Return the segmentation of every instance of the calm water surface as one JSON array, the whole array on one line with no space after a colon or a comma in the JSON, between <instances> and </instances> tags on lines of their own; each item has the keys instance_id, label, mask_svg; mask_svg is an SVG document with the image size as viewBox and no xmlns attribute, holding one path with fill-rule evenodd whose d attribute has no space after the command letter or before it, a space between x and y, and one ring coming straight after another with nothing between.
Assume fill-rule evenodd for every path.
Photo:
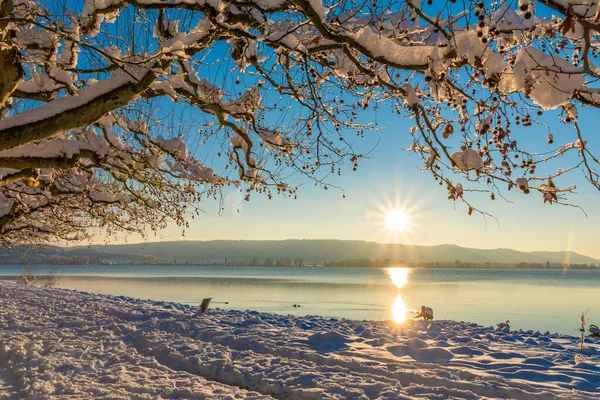
<instances>
[{"instance_id":1,"label":"calm water surface","mask_svg":"<svg viewBox=\"0 0 600 400\"><path fill-rule=\"evenodd\" d=\"M449 319L475 322L486 326L510 319L512 329L549 331L577 335L578 312L587 310L589 322L600 325L600 271L580 270L527 270L371 268L257 267L113 266L56 266L57 271L60 276L60 287L98 293L197 304L205 297L213 297L213 307L292 314L358 319L402 321L406 317L410 318L410 311L424 305L433 307L436 319ZM14 279L22 270L23 266L0 266L0 274L5 279ZM47 273L49 266L36 266L36 272L40 275Z\"/></svg>"}]
</instances>

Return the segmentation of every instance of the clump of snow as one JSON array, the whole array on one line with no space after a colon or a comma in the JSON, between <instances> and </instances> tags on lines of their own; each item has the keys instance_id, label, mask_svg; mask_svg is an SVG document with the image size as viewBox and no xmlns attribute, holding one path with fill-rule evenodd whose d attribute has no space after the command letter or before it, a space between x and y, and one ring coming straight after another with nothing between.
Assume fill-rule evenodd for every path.
<instances>
[{"instance_id":1,"label":"clump of snow","mask_svg":"<svg viewBox=\"0 0 600 400\"><path fill-rule=\"evenodd\" d=\"M499 86L501 91L508 93L528 88L531 99L542 108L551 109L567 104L575 91L581 89L585 83L585 77L577 67L557 55L549 55L538 49L532 47L528 47L519 51L515 60L515 64L509 72L503 74Z\"/></svg>"},{"instance_id":2,"label":"clump of snow","mask_svg":"<svg viewBox=\"0 0 600 400\"><path fill-rule=\"evenodd\" d=\"M434 46L404 46L376 32L370 26L366 26L353 34L349 34L351 38L363 47L375 57L383 59L394 65L399 66L426 65L432 60L440 60L444 50Z\"/></svg>"},{"instance_id":3,"label":"clump of snow","mask_svg":"<svg viewBox=\"0 0 600 400\"><path fill-rule=\"evenodd\" d=\"M269 145L275 145L273 146L283 147L288 145L288 141L283 137L277 133L271 130L267 129L259 129L258 133L260 139L264 142Z\"/></svg>"},{"instance_id":4,"label":"clump of snow","mask_svg":"<svg viewBox=\"0 0 600 400\"><path fill-rule=\"evenodd\" d=\"M466 172L472 170L479 171L484 168L484 163L482 158L477 151L470 148L468 148L464 151L456 152L451 155L452 160L455 162L457 168L461 170Z\"/></svg>"},{"instance_id":5,"label":"clump of snow","mask_svg":"<svg viewBox=\"0 0 600 400\"><path fill-rule=\"evenodd\" d=\"M120 4L123 3L123 0L85 0L83 12L83 16L89 16L96 12L101 11Z\"/></svg>"},{"instance_id":6,"label":"clump of snow","mask_svg":"<svg viewBox=\"0 0 600 400\"><path fill-rule=\"evenodd\" d=\"M29 80L25 81L19 83L17 89L24 92L29 93L52 92L62 87L58 85L55 80L50 78L47 74L42 72L43 73L34 73Z\"/></svg>"},{"instance_id":7,"label":"clump of snow","mask_svg":"<svg viewBox=\"0 0 600 400\"><path fill-rule=\"evenodd\" d=\"M221 103L222 108L228 112L232 114L245 114L253 112L260 104L261 96L259 91L251 88L244 93L241 97L235 100L230 101Z\"/></svg>"},{"instance_id":8,"label":"clump of snow","mask_svg":"<svg viewBox=\"0 0 600 400\"><path fill-rule=\"evenodd\" d=\"M502 31L523 30L528 29L530 25L527 21L508 5L508 2L502 1L501 5L492 15L491 22L492 26L497 29Z\"/></svg>"},{"instance_id":9,"label":"clump of snow","mask_svg":"<svg viewBox=\"0 0 600 400\"><path fill-rule=\"evenodd\" d=\"M92 144L79 140L55 139L50 141L43 141L39 143L34 143L27 145L0 152L0 158L21 157L39 157L44 158L64 156L71 157L83 150L93 150Z\"/></svg>"},{"instance_id":10,"label":"clump of snow","mask_svg":"<svg viewBox=\"0 0 600 400\"><path fill-rule=\"evenodd\" d=\"M185 161L185 169L189 172L182 172L181 176L194 181L201 182L205 182L214 183L218 180L215 174L213 169L203 166L199 162L195 161Z\"/></svg>"},{"instance_id":11,"label":"clump of snow","mask_svg":"<svg viewBox=\"0 0 600 400\"><path fill-rule=\"evenodd\" d=\"M568 150L575 148L578 149L582 149L586 147L587 141L582 141L578 138L576 142L568 143L560 147L554 155L558 155L562 154Z\"/></svg>"},{"instance_id":12,"label":"clump of snow","mask_svg":"<svg viewBox=\"0 0 600 400\"><path fill-rule=\"evenodd\" d=\"M520 190L527 193L529 192L529 184L528 179L520 177L522 178L517 178L516 181L517 186L519 189Z\"/></svg>"},{"instance_id":13,"label":"clump of snow","mask_svg":"<svg viewBox=\"0 0 600 400\"><path fill-rule=\"evenodd\" d=\"M570 121L577 121L578 119L578 112L577 108L575 104L570 103L564 106L565 113L568 115L566 116L572 120Z\"/></svg>"},{"instance_id":14,"label":"clump of snow","mask_svg":"<svg viewBox=\"0 0 600 400\"><path fill-rule=\"evenodd\" d=\"M417 95L414 89L410 85L406 85L405 84L404 89L406 93L404 100L404 103L408 105L408 107L413 108L420 106L421 104Z\"/></svg>"},{"instance_id":15,"label":"clump of snow","mask_svg":"<svg viewBox=\"0 0 600 400\"><path fill-rule=\"evenodd\" d=\"M156 142L163 148L173 154L177 159L183 159L187 158L188 153L186 144L181 140L177 138L166 139L159 135L156 139Z\"/></svg>"},{"instance_id":16,"label":"clump of snow","mask_svg":"<svg viewBox=\"0 0 600 400\"><path fill-rule=\"evenodd\" d=\"M454 187L455 193L455 199L462 196L464 193L464 189L461 183L459 183Z\"/></svg>"},{"instance_id":17,"label":"clump of snow","mask_svg":"<svg viewBox=\"0 0 600 400\"><path fill-rule=\"evenodd\" d=\"M242 148L246 154L249 148L248 143L241 136L237 135L235 135L231 140L230 142L233 147L238 147Z\"/></svg>"},{"instance_id":18,"label":"clump of snow","mask_svg":"<svg viewBox=\"0 0 600 400\"><path fill-rule=\"evenodd\" d=\"M326 18L327 11L328 11L323 5L322 0L309 0L309 3L311 7L317 14L322 22L324 22Z\"/></svg>"}]
</instances>

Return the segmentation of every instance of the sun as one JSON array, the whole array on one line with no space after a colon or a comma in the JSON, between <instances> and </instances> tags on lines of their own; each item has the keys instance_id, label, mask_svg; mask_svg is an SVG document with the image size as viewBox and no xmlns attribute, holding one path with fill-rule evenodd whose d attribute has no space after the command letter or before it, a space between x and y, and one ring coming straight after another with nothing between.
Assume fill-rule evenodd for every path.
<instances>
[{"instance_id":1,"label":"sun","mask_svg":"<svg viewBox=\"0 0 600 400\"><path fill-rule=\"evenodd\" d=\"M409 219L407 213L399 209L393 209L388 212L386 217L386 221L388 228L392 231L397 232L401 232L405 231L409 224Z\"/></svg>"},{"instance_id":2,"label":"sun","mask_svg":"<svg viewBox=\"0 0 600 400\"><path fill-rule=\"evenodd\" d=\"M400 243L409 244L414 240L415 236L422 234L424 209L427 207L428 197L418 196L416 192L411 189L410 185L404 185L400 182L397 182L396 193L389 193L389 188L373 197L369 209L364 216L371 222L376 231L376 235L381 238L380 240L387 243Z\"/></svg>"}]
</instances>

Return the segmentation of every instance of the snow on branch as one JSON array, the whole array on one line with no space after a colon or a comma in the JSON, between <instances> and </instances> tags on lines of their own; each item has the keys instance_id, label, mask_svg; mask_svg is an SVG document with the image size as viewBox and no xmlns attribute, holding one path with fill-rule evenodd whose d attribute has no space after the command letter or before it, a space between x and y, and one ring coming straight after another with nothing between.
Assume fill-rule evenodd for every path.
<instances>
[{"instance_id":1,"label":"snow on branch","mask_svg":"<svg viewBox=\"0 0 600 400\"><path fill-rule=\"evenodd\" d=\"M32 240L79 239L96 226L111 232L158 230L173 220L184 228L204 197L218 198L222 187L228 185L252 194L296 196L296 189L288 180L291 170L325 188L332 187L331 175L341 174L346 162L355 170L364 155L360 137L376 127L362 118L369 109L388 110L384 124L393 127L397 118L413 118L413 129L397 133L413 140L409 150L422 159L423 168L448 191L448 199L464 203L468 214L480 210L471 203L471 192L487 192L492 200L517 187L521 193L539 192L539 204L570 204L575 189L569 178L579 169L593 186L600 189L600 179L593 141L579 125L589 109L600 109L600 72L593 59L598 55L600 8L596 0L578 4L565 0L509 0L461 3L414 1L343 2L324 0L236 0L226 1L152 0L78 0L74 2L23 0L5 0L0 3L0 163L0 243L9 244ZM552 12L539 12L537 4L544 3Z\"/></svg>"}]
</instances>

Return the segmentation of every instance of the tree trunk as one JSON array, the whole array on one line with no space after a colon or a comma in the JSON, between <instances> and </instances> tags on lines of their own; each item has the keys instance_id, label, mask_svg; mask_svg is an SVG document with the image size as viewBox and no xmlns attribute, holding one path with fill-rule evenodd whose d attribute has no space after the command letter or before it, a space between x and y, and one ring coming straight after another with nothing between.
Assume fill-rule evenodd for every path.
<instances>
[{"instance_id":1,"label":"tree trunk","mask_svg":"<svg viewBox=\"0 0 600 400\"><path fill-rule=\"evenodd\" d=\"M24 76L24 72L18 57L18 51L12 47L8 49L0 50L0 109L2 109L5 103ZM0 19L9 16L13 13L13 0L0 1ZM0 41L3 45L10 46L12 43L12 37L14 33L9 31L0 37ZM0 32L3 31L7 24L6 22L0 22Z\"/></svg>"}]
</instances>

